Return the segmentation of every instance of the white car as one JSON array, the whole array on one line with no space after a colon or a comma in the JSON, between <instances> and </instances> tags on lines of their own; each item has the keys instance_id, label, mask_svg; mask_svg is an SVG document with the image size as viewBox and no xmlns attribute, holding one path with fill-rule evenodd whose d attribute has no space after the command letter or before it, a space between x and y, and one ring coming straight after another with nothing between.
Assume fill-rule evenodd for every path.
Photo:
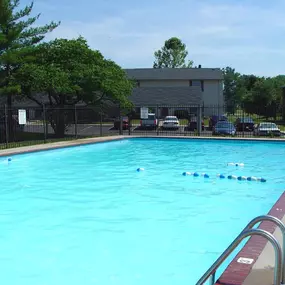
<instances>
[{"instance_id":1,"label":"white car","mask_svg":"<svg viewBox=\"0 0 285 285\"><path fill-rule=\"evenodd\" d=\"M166 116L163 122L162 127L164 129L179 129L179 121L177 117L175 116Z\"/></svg>"},{"instance_id":2,"label":"white car","mask_svg":"<svg viewBox=\"0 0 285 285\"><path fill-rule=\"evenodd\" d=\"M276 124L271 122L262 122L257 125L254 130L254 135L259 136L266 136L270 135L279 136L281 135L281 131L280 130Z\"/></svg>"}]
</instances>

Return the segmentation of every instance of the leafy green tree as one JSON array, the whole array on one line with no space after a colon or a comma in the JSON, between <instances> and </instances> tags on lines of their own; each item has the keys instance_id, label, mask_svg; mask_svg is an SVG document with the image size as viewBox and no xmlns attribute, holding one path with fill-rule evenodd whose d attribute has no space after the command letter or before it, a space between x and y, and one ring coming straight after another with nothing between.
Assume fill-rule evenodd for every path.
<instances>
[{"instance_id":1,"label":"leafy green tree","mask_svg":"<svg viewBox=\"0 0 285 285\"><path fill-rule=\"evenodd\" d=\"M251 91L254 87L255 83L261 78L257 76L256 76L252 74L250 75L242 75L240 79L242 79L243 84L245 88L249 91Z\"/></svg>"},{"instance_id":2,"label":"leafy green tree","mask_svg":"<svg viewBox=\"0 0 285 285\"><path fill-rule=\"evenodd\" d=\"M224 88L223 92L225 101L227 108L227 112L229 112L234 113L236 108L241 102L240 93L239 94L238 89L239 85L238 82L240 75L240 74L235 71L236 70L230 67L227 67L222 69L224 78Z\"/></svg>"},{"instance_id":3,"label":"leafy green tree","mask_svg":"<svg viewBox=\"0 0 285 285\"><path fill-rule=\"evenodd\" d=\"M10 108L12 104L12 95L19 92L19 86L12 84L12 80L15 73L21 65L32 60L34 51L34 46L40 42L44 37L46 33L50 32L57 27L60 23L51 22L51 23L41 27L35 27L34 25L39 17L40 15L34 17L30 17L33 7L33 2L28 6L27 6L22 9L18 9L20 4L20 0L0 0L0 94L1 94L7 97L7 104Z\"/></svg>"},{"instance_id":4,"label":"leafy green tree","mask_svg":"<svg viewBox=\"0 0 285 285\"><path fill-rule=\"evenodd\" d=\"M43 103L39 98L38 93L41 92L46 95L48 107L48 119L55 132L58 137L62 137L68 124L68 114L64 111L67 106L82 102L92 106L96 106L105 105L109 102L118 103L125 108L131 105L127 97L132 93L133 82L128 79L126 74L117 64L110 60L106 60L100 52L90 49L85 39L80 37L73 40L59 39L46 43L40 44L37 48L36 53L36 60L32 63L23 65L17 74L15 81L19 83L24 96L32 100L41 106Z\"/></svg>"},{"instance_id":5,"label":"leafy green tree","mask_svg":"<svg viewBox=\"0 0 285 285\"><path fill-rule=\"evenodd\" d=\"M34 57L34 48L44 37L46 33L50 32L57 27L60 23L51 22L51 23L41 27L36 27L35 24L40 15L37 15L33 17L30 16L33 8L33 2L29 5L21 9L19 8L20 0L0 0L0 96L4 96L8 109L8 123L10 136L12 133L12 125L13 121L12 116L12 109L11 111L13 95L20 93L21 91L20 85L14 80L16 74L20 67L24 64L32 61Z\"/></svg>"},{"instance_id":6,"label":"leafy green tree","mask_svg":"<svg viewBox=\"0 0 285 285\"><path fill-rule=\"evenodd\" d=\"M244 110L250 113L255 114L266 117L266 118L271 117L276 117L277 113L277 95L276 90L274 86L274 82L271 78L267 78L261 77L256 79L251 89L247 92L247 96L245 96L244 101Z\"/></svg>"},{"instance_id":7,"label":"leafy green tree","mask_svg":"<svg viewBox=\"0 0 285 285\"><path fill-rule=\"evenodd\" d=\"M186 59L188 55L188 50L187 52L186 46L180 39L176 37L173 37L165 41L164 46L159 50L155 51L154 55L155 57L155 61L153 65L154 68L191 68L193 65L193 61L189 60L186 63Z\"/></svg>"}]
</instances>

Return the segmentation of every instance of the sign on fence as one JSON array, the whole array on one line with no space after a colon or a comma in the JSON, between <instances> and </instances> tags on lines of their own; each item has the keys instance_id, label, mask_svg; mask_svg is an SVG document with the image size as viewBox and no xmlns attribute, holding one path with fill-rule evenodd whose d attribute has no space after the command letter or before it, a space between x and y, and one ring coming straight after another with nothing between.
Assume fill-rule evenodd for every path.
<instances>
[{"instance_id":1,"label":"sign on fence","mask_svg":"<svg viewBox=\"0 0 285 285\"><path fill-rule=\"evenodd\" d=\"M148 119L148 108L146 107L141 107L140 111L140 115L141 119Z\"/></svg>"},{"instance_id":2,"label":"sign on fence","mask_svg":"<svg viewBox=\"0 0 285 285\"><path fill-rule=\"evenodd\" d=\"M18 112L18 120L20 125L25 125L26 123L26 110L22 109L19 109Z\"/></svg>"}]
</instances>

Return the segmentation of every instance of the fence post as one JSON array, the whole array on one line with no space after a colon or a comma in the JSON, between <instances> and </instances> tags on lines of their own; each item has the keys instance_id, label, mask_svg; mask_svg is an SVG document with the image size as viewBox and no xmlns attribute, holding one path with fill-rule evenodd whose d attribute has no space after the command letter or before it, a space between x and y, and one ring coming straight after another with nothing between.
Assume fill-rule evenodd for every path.
<instances>
[{"instance_id":1,"label":"fence post","mask_svg":"<svg viewBox=\"0 0 285 285\"><path fill-rule=\"evenodd\" d=\"M131 135L131 131L132 121L132 114L129 114L128 119L128 131L129 137Z\"/></svg>"},{"instance_id":2,"label":"fence post","mask_svg":"<svg viewBox=\"0 0 285 285\"><path fill-rule=\"evenodd\" d=\"M119 135L122 135L123 133L123 124L122 120L121 107L119 103L119 118L120 124L119 131Z\"/></svg>"},{"instance_id":3,"label":"fence post","mask_svg":"<svg viewBox=\"0 0 285 285\"><path fill-rule=\"evenodd\" d=\"M6 143L6 148L8 148L9 138L8 122L8 117L7 106L6 103L4 107L5 121L5 133L6 139L5 137Z\"/></svg>"},{"instance_id":4,"label":"fence post","mask_svg":"<svg viewBox=\"0 0 285 285\"><path fill-rule=\"evenodd\" d=\"M201 105L198 105L197 120L197 126L198 136L202 135L201 134L202 128L202 109Z\"/></svg>"},{"instance_id":5,"label":"fence post","mask_svg":"<svg viewBox=\"0 0 285 285\"><path fill-rule=\"evenodd\" d=\"M103 135L102 122L103 121L102 116L102 105L100 102L100 137L104 136Z\"/></svg>"},{"instance_id":6,"label":"fence post","mask_svg":"<svg viewBox=\"0 0 285 285\"><path fill-rule=\"evenodd\" d=\"M45 105L44 102L42 106L43 114L43 121L44 137L44 143L46 143L47 137L47 127L48 129L46 118L46 114Z\"/></svg>"},{"instance_id":7,"label":"fence post","mask_svg":"<svg viewBox=\"0 0 285 285\"><path fill-rule=\"evenodd\" d=\"M282 121L284 124L285 120L285 86L283 86L282 89Z\"/></svg>"},{"instance_id":8,"label":"fence post","mask_svg":"<svg viewBox=\"0 0 285 285\"><path fill-rule=\"evenodd\" d=\"M243 138L245 134L244 130L245 132L244 127L244 123L245 125L244 120L245 116L244 109L243 107L242 111L243 109L242 119L243 117L242 122L243 122L242 125L242 136Z\"/></svg>"},{"instance_id":9,"label":"fence post","mask_svg":"<svg viewBox=\"0 0 285 285\"><path fill-rule=\"evenodd\" d=\"M160 120L159 115L159 107L157 104L156 108L156 112L157 124L157 136L159 136L159 129L160 125L159 127Z\"/></svg>"},{"instance_id":10,"label":"fence post","mask_svg":"<svg viewBox=\"0 0 285 285\"><path fill-rule=\"evenodd\" d=\"M77 126L78 128L77 123L77 112L76 103L74 106L74 116L75 130L75 137L77 140L78 136L78 130Z\"/></svg>"}]
</instances>

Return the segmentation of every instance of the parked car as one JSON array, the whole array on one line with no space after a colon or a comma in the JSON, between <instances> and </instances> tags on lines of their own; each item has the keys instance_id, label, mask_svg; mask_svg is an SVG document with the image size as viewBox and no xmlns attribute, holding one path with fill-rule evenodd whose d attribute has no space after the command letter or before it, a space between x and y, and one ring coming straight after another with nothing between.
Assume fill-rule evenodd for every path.
<instances>
[{"instance_id":1,"label":"parked car","mask_svg":"<svg viewBox=\"0 0 285 285\"><path fill-rule=\"evenodd\" d=\"M231 122L225 121L218 121L213 128L213 132L212 130L213 135L234 135L236 134L236 130L235 126Z\"/></svg>"},{"instance_id":2,"label":"parked car","mask_svg":"<svg viewBox=\"0 0 285 285\"><path fill-rule=\"evenodd\" d=\"M141 119L140 124L140 126L141 128L145 128L156 129L158 125L158 120L155 114L153 113L149 113L147 119Z\"/></svg>"},{"instance_id":3,"label":"parked car","mask_svg":"<svg viewBox=\"0 0 285 285\"><path fill-rule=\"evenodd\" d=\"M237 131L253 131L254 129L254 122L252 118L250 117L246 117L242 118L237 118L236 123L235 123Z\"/></svg>"},{"instance_id":4,"label":"parked car","mask_svg":"<svg viewBox=\"0 0 285 285\"><path fill-rule=\"evenodd\" d=\"M123 130L127 130L129 127L129 118L127 117L122 117L122 128ZM120 118L116 118L114 121L114 129L119 130L120 128Z\"/></svg>"},{"instance_id":5,"label":"parked car","mask_svg":"<svg viewBox=\"0 0 285 285\"><path fill-rule=\"evenodd\" d=\"M254 135L259 136L266 136L270 135L279 136L281 135L281 131L280 130L276 124L271 122L262 122L258 124L257 125L254 130Z\"/></svg>"},{"instance_id":6,"label":"parked car","mask_svg":"<svg viewBox=\"0 0 285 285\"><path fill-rule=\"evenodd\" d=\"M213 128L217 123L219 121L228 121L227 117L224 115L212 115L211 117L210 115L209 124L209 129L212 130L213 130Z\"/></svg>"},{"instance_id":7,"label":"parked car","mask_svg":"<svg viewBox=\"0 0 285 285\"><path fill-rule=\"evenodd\" d=\"M179 129L179 121L177 117L175 116L166 116L163 122L162 127L164 129Z\"/></svg>"},{"instance_id":8,"label":"parked car","mask_svg":"<svg viewBox=\"0 0 285 285\"><path fill-rule=\"evenodd\" d=\"M197 117L193 117L189 119L189 122L187 128L188 131L194 131L198 129L197 121ZM201 128L203 132L205 128L204 124L204 120L202 120L201 125L202 125Z\"/></svg>"}]
</instances>

